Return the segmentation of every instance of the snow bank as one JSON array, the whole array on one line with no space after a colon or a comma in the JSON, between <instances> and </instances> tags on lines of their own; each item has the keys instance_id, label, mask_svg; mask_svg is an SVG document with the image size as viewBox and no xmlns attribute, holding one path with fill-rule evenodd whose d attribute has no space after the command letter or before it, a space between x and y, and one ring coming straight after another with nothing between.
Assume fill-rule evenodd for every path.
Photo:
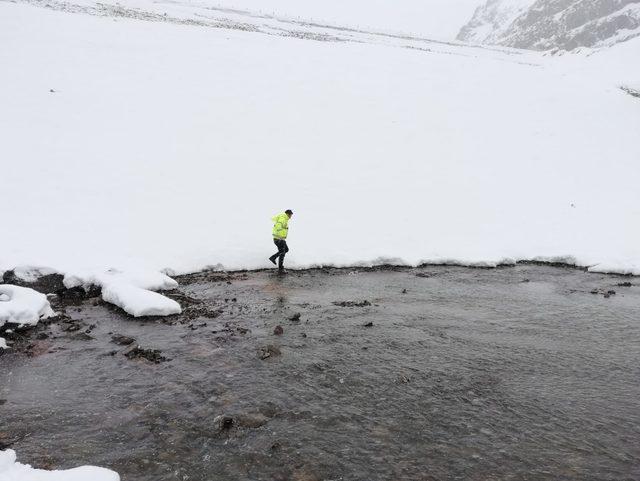
<instances>
[{"instance_id":1,"label":"snow bank","mask_svg":"<svg viewBox=\"0 0 640 481\"><path fill-rule=\"evenodd\" d=\"M0 326L7 322L32 325L36 324L40 319L49 317L54 315L46 296L32 289L18 286L4 284L0 284Z\"/></svg>"},{"instance_id":2,"label":"snow bank","mask_svg":"<svg viewBox=\"0 0 640 481\"><path fill-rule=\"evenodd\" d=\"M164 316L181 313L181 307L177 302L155 292L140 288L130 284L114 282L107 284L102 287L102 297L105 301L113 304L121 308L134 317L147 316Z\"/></svg>"},{"instance_id":3,"label":"snow bank","mask_svg":"<svg viewBox=\"0 0 640 481\"><path fill-rule=\"evenodd\" d=\"M68 288L79 286L87 288L93 284L102 288L102 299L119 307L135 317L146 316L164 316L181 313L181 308L178 303L162 295L151 291L172 289L178 286L177 282L161 272L131 268L124 272L114 269L103 272L87 271L83 273L66 274L63 283Z\"/></svg>"},{"instance_id":4,"label":"snow bank","mask_svg":"<svg viewBox=\"0 0 640 481\"><path fill-rule=\"evenodd\" d=\"M89 466L83 466L67 470L51 471L35 469L28 465L17 462L15 451L9 449L4 451L0 451L0 481L120 481L119 474L104 468Z\"/></svg>"},{"instance_id":5,"label":"snow bank","mask_svg":"<svg viewBox=\"0 0 640 481\"><path fill-rule=\"evenodd\" d=\"M45 295L38 292L32 289L6 284L0 284L0 327L9 322L24 325L35 325L41 319L55 315ZM6 349L7 347L5 339L0 336L0 349Z\"/></svg>"},{"instance_id":6,"label":"snow bank","mask_svg":"<svg viewBox=\"0 0 640 481\"><path fill-rule=\"evenodd\" d=\"M69 286L97 277L115 267L122 272L191 272L211 265L230 270L273 267L267 259L273 252L270 216L287 208L293 209L287 266L351 265L393 258L407 265L417 265L430 258L472 264L571 255L580 266L640 266L640 165L640 111L637 100L618 88L640 83L640 63L632 39L622 48L589 56L546 57L535 54L387 38L384 45L356 32L340 33L343 42L322 42L237 30L66 13L2 1L0 11L0 63L11 75L0 76L0 158L12 160L0 178L4 197L20 200L3 212L2 225L12 226L0 235L0 271L18 266L49 266L65 275ZM159 4L168 9L187 8L174 2Z\"/></svg>"}]
</instances>

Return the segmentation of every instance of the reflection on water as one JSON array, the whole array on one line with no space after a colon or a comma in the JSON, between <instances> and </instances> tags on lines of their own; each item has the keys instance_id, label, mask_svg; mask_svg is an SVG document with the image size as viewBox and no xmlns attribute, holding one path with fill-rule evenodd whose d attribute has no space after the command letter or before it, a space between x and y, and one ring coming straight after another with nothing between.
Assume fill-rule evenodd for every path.
<instances>
[{"instance_id":1,"label":"reflection on water","mask_svg":"<svg viewBox=\"0 0 640 481\"><path fill-rule=\"evenodd\" d=\"M24 462L55 468L90 463L118 470L125 480L489 480L640 480L640 330L639 323L640 287L617 287L618 278L547 267L520 266L512 269L484 270L444 267L374 271L309 271L280 277L264 272L233 276L230 282L202 274L181 279L181 293L203 301L208 313L222 310L222 315L198 317L196 308L173 320L144 321L127 318L107 307L86 302L79 310L69 307L65 311L83 327L95 324L88 339L64 330L62 323L38 329L51 336L34 340L30 355L15 351L0 358L0 443L11 444ZM124 357L125 347L109 342L113 333L134 337L142 347L158 349L171 361L156 364ZM261 361L257 351L270 344L281 352ZM372 306L340 307L332 302L369 300ZM609 298L589 293L594 289L615 289L617 294ZM273 335L275 325L283 326L283 335ZM301 319L289 320L298 311Z\"/></svg>"}]
</instances>

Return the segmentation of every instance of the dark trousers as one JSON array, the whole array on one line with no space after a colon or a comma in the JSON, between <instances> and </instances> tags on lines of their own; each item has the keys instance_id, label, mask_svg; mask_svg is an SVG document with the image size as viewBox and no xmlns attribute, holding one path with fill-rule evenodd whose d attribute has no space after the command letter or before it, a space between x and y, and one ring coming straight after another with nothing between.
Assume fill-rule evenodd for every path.
<instances>
[{"instance_id":1,"label":"dark trousers","mask_svg":"<svg viewBox=\"0 0 640 481\"><path fill-rule=\"evenodd\" d=\"M285 256L289 249L285 240L283 239L274 239L274 244L278 247L278 252L272 256L273 260L278 259L279 264L279 268L282 269Z\"/></svg>"}]
</instances>

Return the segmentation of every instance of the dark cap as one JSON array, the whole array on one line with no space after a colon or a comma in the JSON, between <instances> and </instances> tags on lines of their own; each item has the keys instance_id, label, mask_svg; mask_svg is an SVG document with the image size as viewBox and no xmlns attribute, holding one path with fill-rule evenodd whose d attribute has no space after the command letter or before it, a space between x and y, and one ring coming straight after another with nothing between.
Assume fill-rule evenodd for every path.
<instances>
[{"instance_id":1,"label":"dark cap","mask_svg":"<svg viewBox=\"0 0 640 481\"><path fill-rule=\"evenodd\" d=\"M289 209L288 209L284 212L287 214L292 215L293 213L293 211Z\"/></svg>"}]
</instances>

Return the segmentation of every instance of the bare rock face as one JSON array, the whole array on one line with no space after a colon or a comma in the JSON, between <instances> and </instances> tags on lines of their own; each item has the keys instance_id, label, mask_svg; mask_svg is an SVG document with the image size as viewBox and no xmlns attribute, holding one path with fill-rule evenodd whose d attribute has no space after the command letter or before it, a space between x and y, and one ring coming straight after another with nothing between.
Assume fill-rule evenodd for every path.
<instances>
[{"instance_id":1,"label":"bare rock face","mask_svg":"<svg viewBox=\"0 0 640 481\"><path fill-rule=\"evenodd\" d=\"M608 46L640 35L640 0L488 0L486 4L478 8L469 23L462 28L458 36L459 40L468 42L501 45L510 47L539 50L573 50L580 47L599 47Z\"/></svg>"}]
</instances>

